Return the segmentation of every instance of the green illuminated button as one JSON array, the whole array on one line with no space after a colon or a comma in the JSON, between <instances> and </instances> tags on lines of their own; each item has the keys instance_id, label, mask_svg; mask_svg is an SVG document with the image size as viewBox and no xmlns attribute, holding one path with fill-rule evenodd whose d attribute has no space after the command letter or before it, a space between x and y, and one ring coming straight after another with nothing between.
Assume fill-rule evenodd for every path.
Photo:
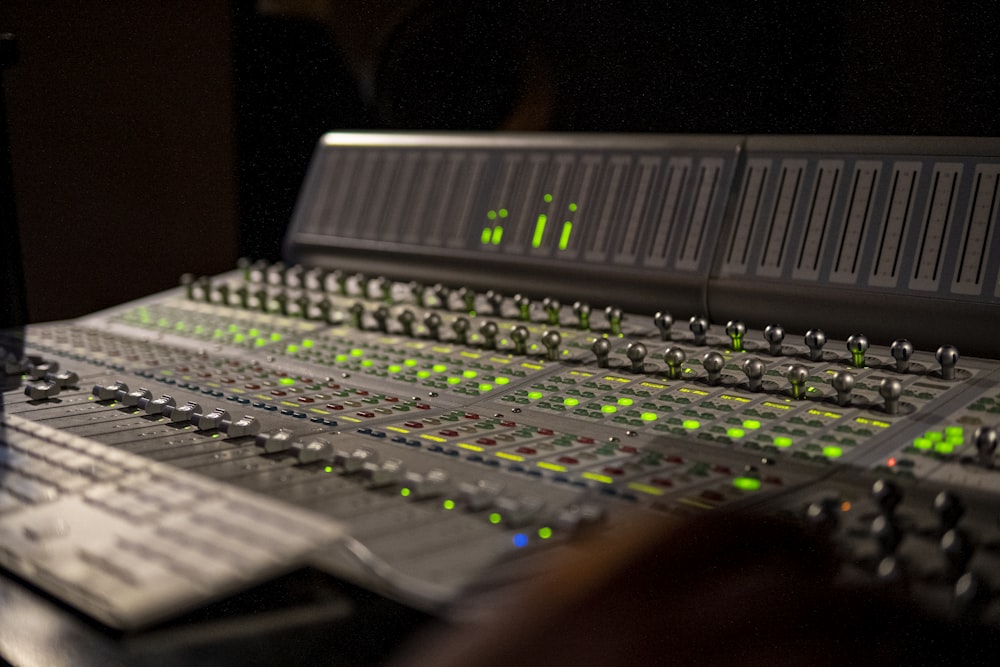
<instances>
[{"instance_id":1,"label":"green illuminated button","mask_svg":"<svg viewBox=\"0 0 1000 667\"><path fill-rule=\"evenodd\" d=\"M744 429L734 428L729 428L726 432L728 437L736 439L744 437L745 433Z\"/></svg>"},{"instance_id":2,"label":"green illuminated button","mask_svg":"<svg viewBox=\"0 0 1000 667\"><path fill-rule=\"evenodd\" d=\"M416 373L417 377L421 379L425 379L429 377L430 376L430 372L429 371L421 370Z\"/></svg>"},{"instance_id":3,"label":"green illuminated button","mask_svg":"<svg viewBox=\"0 0 1000 667\"><path fill-rule=\"evenodd\" d=\"M733 481L733 486L738 489L745 491L756 491L760 489L761 485L761 481L755 478L749 477L736 477Z\"/></svg>"},{"instance_id":4,"label":"green illuminated button","mask_svg":"<svg viewBox=\"0 0 1000 667\"><path fill-rule=\"evenodd\" d=\"M658 414L651 412L643 412L640 416L641 420L649 422L654 421L658 419ZM694 426L689 426L685 422L685 428L698 428L698 423L694 421Z\"/></svg>"},{"instance_id":5,"label":"green illuminated button","mask_svg":"<svg viewBox=\"0 0 1000 667\"><path fill-rule=\"evenodd\" d=\"M923 437L918 437L913 440L913 446L917 449L925 451L933 449L933 443L930 439Z\"/></svg>"},{"instance_id":6,"label":"green illuminated button","mask_svg":"<svg viewBox=\"0 0 1000 667\"><path fill-rule=\"evenodd\" d=\"M624 397L617 400L618 405L625 406L631 406L635 402L630 398Z\"/></svg>"},{"instance_id":7,"label":"green illuminated button","mask_svg":"<svg viewBox=\"0 0 1000 667\"><path fill-rule=\"evenodd\" d=\"M463 378L457 377L448 377L446 381L448 384L455 385L461 383L462 379Z\"/></svg>"},{"instance_id":8,"label":"green illuminated button","mask_svg":"<svg viewBox=\"0 0 1000 667\"><path fill-rule=\"evenodd\" d=\"M564 405L569 406L575 406L579 405L579 400L575 398L567 398L563 400Z\"/></svg>"},{"instance_id":9,"label":"green illuminated button","mask_svg":"<svg viewBox=\"0 0 1000 667\"><path fill-rule=\"evenodd\" d=\"M540 392L534 391L532 391L528 393L527 397L532 400L537 400L542 398L543 396L544 395Z\"/></svg>"},{"instance_id":10,"label":"green illuminated button","mask_svg":"<svg viewBox=\"0 0 1000 667\"><path fill-rule=\"evenodd\" d=\"M773 439L773 444L777 447L785 448L790 447L793 443L792 438L785 436L778 436Z\"/></svg>"},{"instance_id":11,"label":"green illuminated button","mask_svg":"<svg viewBox=\"0 0 1000 667\"><path fill-rule=\"evenodd\" d=\"M553 532L550 527L542 527L538 529L538 536L542 539L548 539L552 537Z\"/></svg>"},{"instance_id":12,"label":"green illuminated button","mask_svg":"<svg viewBox=\"0 0 1000 667\"><path fill-rule=\"evenodd\" d=\"M388 366L387 370L391 373L397 373L401 371L402 367L398 365L393 364L393 365Z\"/></svg>"},{"instance_id":13,"label":"green illuminated button","mask_svg":"<svg viewBox=\"0 0 1000 667\"><path fill-rule=\"evenodd\" d=\"M361 349L355 348L350 350L349 354L355 357L362 356L365 352Z\"/></svg>"},{"instance_id":14,"label":"green illuminated button","mask_svg":"<svg viewBox=\"0 0 1000 667\"><path fill-rule=\"evenodd\" d=\"M761 425L758 420L744 420L742 424L743 428L749 430L755 430L759 429Z\"/></svg>"},{"instance_id":15,"label":"green illuminated button","mask_svg":"<svg viewBox=\"0 0 1000 667\"><path fill-rule=\"evenodd\" d=\"M490 523L494 524L499 524L502 520L501 514L494 512L489 515L489 519Z\"/></svg>"},{"instance_id":16,"label":"green illuminated button","mask_svg":"<svg viewBox=\"0 0 1000 667\"><path fill-rule=\"evenodd\" d=\"M494 382L499 385L505 385L509 383L510 382L509 378L501 376L499 376L495 378Z\"/></svg>"},{"instance_id":17,"label":"green illuminated button","mask_svg":"<svg viewBox=\"0 0 1000 667\"><path fill-rule=\"evenodd\" d=\"M447 510L451 510L455 508L456 504L454 500L448 499L444 501L443 502L443 508Z\"/></svg>"},{"instance_id":18,"label":"green illuminated button","mask_svg":"<svg viewBox=\"0 0 1000 667\"><path fill-rule=\"evenodd\" d=\"M696 420L688 419L690 420L684 420L682 424L683 427L688 430L695 430L700 428L700 422Z\"/></svg>"},{"instance_id":19,"label":"green illuminated button","mask_svg":"<svg viewBox=\"0 0 1000 667\"><path fill-rule=\"evenodd\" d=\"M279 384L289 386L294 384L295 382L296 381L292 378L288 377L283 377L279 379Z\"/></svg>"},{"instance_id":20,"label":"green illuminated button","mask_svg":"<svg viewBox=\"0 0 1000 667\"><path fill-rule=\"evenodd\" d=\"M603 405L600 409L603 413L610 414L617 412L616 406L610 405Z\"/></svg>"},{"instance_id":21,"label":"green illuminated button","mask_svg":"<svg viewBox=\"0 0 1000 667\"><path fill-rule=\"evenodd\" d=\"M943 434L938 431L927 431L923 436L933 442L939 442L943 441Z\"/></svg>"},{"instance_id":22,"label":"green illuminated button","mask_svg":"<svg viewBox=\"0 0 1000 667\"><path fill-rule=\"evenodd\" d=\"M828 446L823 448L822 452L825 457L830 458L838 458L842 456L843 452L842 448L834 446Z\"/></svg>"},{"instance_id":23,"label":"green illuminated button","mask_svg":"<svg viewBox=\"0 0 1000 667\"><path fill-rule=\"evenodd\" d=\"M955 445L947 442L938 442L934 447L935 451L941 454L949 454L954 453Z\"/></svg>"},{"instance_id":24,"label":"green illuminated button","mask_svg":"<svg viewBox=\"0 0 1000 667\"><path fill-rule=\"evenodd\" d=\"M494 388L491 384L486 383L482 383L478 385L479 391L487 392L490 391Z\"/></svg>"},{"instance_id":25,"label":"green illuminated button","mask_svg":"<svg viewBox=\"0 0 1000 667\"><path fill-rule=\"evenodd\" d=\"M467 370L463 371L463 377L470 379L476 378L478 374L476 371L470 370Z\"/></svg>"},{"instance_id":26,"label":"green illuminated button","mask_svg":"<svg viewBox=\"0 0 1000 667\"><path fill-rule=\"evenodd\" d=\"M444 364L436 364L432 366L432 370L436 373L441 373L446 372L447 368Z\"/></svg>"}]
</instances>

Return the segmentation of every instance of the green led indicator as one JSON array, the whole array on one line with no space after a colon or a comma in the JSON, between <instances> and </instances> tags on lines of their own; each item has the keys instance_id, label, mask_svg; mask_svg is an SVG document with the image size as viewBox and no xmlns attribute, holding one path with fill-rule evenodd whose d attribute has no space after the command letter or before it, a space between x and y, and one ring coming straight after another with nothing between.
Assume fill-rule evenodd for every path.
<instances>
[{"instance_id":1,"label":"green led indicator","mask_svg":"<svg viewBox=\"0 0 1000 667\"><path fill-rule=\"evenodd\" d=\"M498 524L503 520L501 514L494 512L489 515L489 522L495 525Z\"/></svg>"},{"instance_id":2,"label":"green led indicator","mask_svg":"<svg viewBox=\"0 0 1000 667\"><path fill-rule=\"evenodd\" d=\"M616 406L612 405L604 405L601 407L601 411L606 414L613 414L617 412Z\"/></svg>"},{"instance_id":3,"label":"green led indicator","mask_svg":"<svg viewBox=\"0 0 1000 667\"><path fill-rule=\"evenodd\" d=\"M412 359L406 359L403 361L403 365L408 367L412 367L416 366L418 362L416 360Z\"/></svg>"},{"instance_id":4,"label":"green led indicator","mask_svg":"<svg viewBox=\"0 0 1000 667\"><path fill-rule=\"evenodd\" d=\"M537 400L542 398L543 396L544 395L540 392L534 391L528 393L528 398L532 400Z\"/></svg>"},{"instance_id":5,"label":"green led indicator","mask_svg":"<svg viewBox=\"0 0 1000 667\"><path fill-rule=\"evenodd\" d=\"M333 472L333 468L331 466L327 466L324 468L324 472L328 473L332 473Z\"/></svg>"},{"instance_id":6,"label":"green led indicator","mask_svg":"<svg viewBox=\"0 0 1000 667\"><path fill-rule=\"evenodd\" d=\"M238 326L234 324L230 324L228 327L228 331L233 333L238 332L239 328Z\"/></svg>"},{"instance_id":7,"label":"green led indicator","mask_svg":"<svg viewBox=\"0 0 1000 667\"><path fill-rule=\"evenodd\" d=\"M279 384L287 386L292 385L296 382L293 378L287 377L283 377L279 379Z\"/></svg>"},{"instance_id":8,"label":"green led indicator","mask_svg":"<svg viewBox=\"0 0 1000 667\"><path fill-rule=\"evenodd\" d=\"M503 231L503 227L498 225L494 227L492 234L492 245L499 245L502 239Z\"/></svg>"},{"instance_id":9,"label":"green led indicator","mask_svg":"<svg viewBox=\"0 0 1000 667\"><path fill-rule=\"evenodd\" d=\"M938 442L934 447L935 451L941 454L950 454L954 452L955 447L953 444L946 442Z\"/></svg>"},{"instance_id":10,"label":"green led indicator","mask_svg":"<svg viewBox=\"0 0 1000 667\"><path fill-rule=\"evenodd\" d=\"M402 367L398 365L395 364L388 366L387 371L391 373L397 373L401 371Z\"/></svg>"},{"instance_id":11,"label":"green led indicator","mask_svg":"<svg viewBox=\"0 0 1000 667\"><path fill-rule=\"evenodd\" d=\"M578 208L577 204L575 203L570 203L568 207L571 212L576 212Z\"/></svg>"},{"instance_id":12,"label":"green led indicator","mask_svg":"<svg viewBox=\"0 0 1000 667\"><path fill-rule=\"evenodd\" d=\"M640 417L642 421L654 421L658 419L658 414L651 412L643 412ZM694 429L698 428L699 426L698 422L691 420L684 422L685 428ZM689 426L689 424L693 424L693 426Z\"/></svg>"},{"instance_id":13,"label":"green led indicator","mask_svg":"<svg viewBox=\"0 0 1000 667\"><path fill-rule=\"evenodd\" d=\"M830 458L840 458L843 454L843 449L839 447L833 446L828 446L823 448L822 452L825 457Z\"/></svg>"},{"instance_id":14,"label":"green led indicator","mask_svg":"<svg viewBox=\"0 0 1000 667\"><path fill-rule=\"evenodd\" d=\"M538 529L538 534L539 538L544 539L551 539L553 532L550 527L542 527Z\"/></svg>"},{"instance_id":15,"label":"green led indicator","mask_svg":"<svg viewBox=\"0 0 1000 667\"><path fill-rule=\"evenodd\" d=\"M259 330L255 328L251 328L248 332L249 336L255 338L261 335Z\"/></svg>"},{"instance_id":16,"label":"green led indicator","mask_svg":"<svg viewBox=\"0 0 1000 667\"><path fill-rule=\"evenodd\" d=\"M563 251L567 249L569 244L569 241L573 226L571 221L566 221L563 225L559 241L559 249Z\"/></svg>"},{"instance_id":17,"label":"green led indicator","mask_svg":"<svg viewBox=\"0 0 1000 667\"><path fill-rule=\"evenodd\" d=\"M245 341L245 336L242 334L238 333L234 335L233 340L236 343L241 343Z\"/></svg>"},{"instance_id":18,"label":"green led indicator","mask_svg":"<svg viewBox=\"0 0 1000 667\"><path fill-rule=\"evenodd\" d=\"M165 318L159 318L157 321L157 325L161 327L166 327L169 325L169 321Z\"/></svg>"},{"instance_id":19,"label":"green led indicator","mask_svg":"<svg viewBox=\"0 0 1000 667\"><path fill-rule=\"evenodd\" d=\"M470 370L465 370L462 374L464 378L471 379L476 378L478 374L476 371Z\"/></svg>"},{"instance_id":20,"label":"green led indicator","mask_svg":"<svg viewBox=\"0 0 1000 667\"><path fill-rule=\"evenodd\" d=\"M727 431L727 436L734 439L738 439L744 437L745 433L744 429L736 428L728 428Z\"/></svg>"},{"instance_id":21,"label":"green led indicator","mask_svg":"<svg viewBox=\"0 0 1000 667\"><path fill-rule=\"evenodd\" d=\"M339 354L334 357L334 358L336 362L341 363L347 361L347 356L343 354Z\"/></svg>"},{"instance_id":22,"label":"green led indicator","mask_svg":"<svg viewBox=\"0 0 1000 667\"><path fill-rule=\"evenodd\" d=\"M361 362L361 366L364 367L371 367L375 364L372 360L366 359Z\"/></svg>"},{"instance_id":23,"label":"green led indicator","mask_svg":"<svg viewBox=\"0 0 1000 667\"><path fill-rule=\"evenodd\" d=\"M945 428L945 437L950 438L955 436L962 437L964 432L962 426L950 426Z\"/></svg>"},{"instance_id":24,"label":"green led indicator","mask_svg":"<svg viewBox=\"0 0 1000 667\"><path fill-rule=\"evenodd\" d=\"M632 398L622 397L617 400L618 405L623 406L631 406L634 402Z\"/></svg>"},{"instance_id":25,"label":"green led indicator","mask_svg":"<svg viewBox=\"0 0 1000 667\"><path fill-rule=\"evenodd\" d=\"M183 331L185 328L185 323L183 322L177 322L175 325L175 329L179 331Z\"/></svg>"},{"instance_id":26,"label":"green led indicator","mask_svg":"<svg viewBox=\"0 0 1000 667\"><path fill-rule=\"evenodd\" d=\"M938 431L929 431L924 434L924 437L928 439L933 442L939 442L943 441L943 434Z\"/></svg>"},{"instance_id":27,"label":"green led indicator","mask_svg":"<svg viewBox=\"0 0 1000 667\"><path fill-rule=\"evenodd\" d=\"M567 398L563 400L564 405L572 407L577 405L579 404L579 400L575 398Z\"/></svg>"},{"instance_id":28,"label":"green led indicator","mask_svg":"<svg viewBox=\"0 0 1000 667\"><path fill-rule=\"evenodd\" d=\"M914 439L913 445L916 449L926 451L930 450L934 447L931 439L919 437Z\"/></svg>"},{"instance_id":29,"label":"green led indicator","mask_svg":"<svg viewBox=\"0 0 1000 667\"><path fill-rule=\"evenodd\" d=\"M262 338L259 338L255 340L255 346L259 347L263 347L267 344L267 340Z\"/></svg>"},{"instance_id":30,"label":"green led indicator","mask_svg":"<svg viewBox=\"0 0 1000 667\"><path fill-rule=\"evenodd\" d=\"M505 208L501 208L498 212L500 218L507 218L508 216L508 210Z\"/></svg>"},{"instance_id":31,"label":"green led indicator","mask_svg":"<svg viewBox=\"0 0 1000 667\"><path fill-rule=\"evenodd\" d=\"M422 370L417 372L417 377L421 379L425 379L429 377L430 376L430 372L425 370Z\"/></svg>"},{"instance_id":32,"label":"green led indicator","mask_svg":"<svg viewBox=\"0 0 1000 667\"><path fill-rule=\"evenodd\" d=\"M481 243L485 245L490 243L492 236L492 231L493 231L491 227L485 227L481 235Z\"/></svg>"},{"instance_id":33,"label":"green led indicator","mask_svg":"<svg viewBox=\"0 0 1000 667\"><path fill-rule=\"evenodd\" d=\"M509 378L503 376L499 376L495 378L494 382L499 385L506 385L510 382Z\"/></svg>"},{"instance_id":34,"label":"green led indicator","mask_svg":"<svg viewBox=\"0 0 1000 667\"><path fill-rule=\"evenodd\" d=\"M547 220L547 216L541 213L538 217L532 241L532 246L538 249L541 245Z\"/></svg>"},{"instance_id":35,"label":"green led indicator","mask_svg":"<svg viewBox=\"0 0 1000 667\"><path fill-rule=\"evenodd\" d=\"M547 193L543 196L543 198L546 203L550 203L553 201L553 197L551 194Z\"/></svg>"},{"instance_id":36,"label":"green led indicator","mask_svg":"<svg viewBox=\"0 0 1000 667\"><path fill-rule=\"evenodd\" d=\"M756 491L760 489L761 485L761 481L755 478L749 477L736 477L733 481L733 486L738 489L745 491Z\"/></svg>"},{"instance_id":37,"label":"green led indicator","mask_svg":"<svg viewBox=\"0 0 1000 667\"><path fill-rule=\"evenodd\" d=\"M350 350L349 354L354 357L358 357L363 356L364 352L363 350L358 348L355 348Z\"/></svg>"},{"instance_id":38,"label":"green led indicator","mask_svg":"<svg viewBox=\"0 0 1000 667\"><path fill-rule=\"evenodd\" d=\"M279 342L282 338L281 333L274 333L270 334L270 340L275 342ZM314 341L307 339L302 342L304 347L311 347Z\"/></svg>"},{"instance_id":39,"label":"green led indicator","mask_svg":"<svg viewBox=\"0 0 1000 667\"><path fill-rule=\"evenodd\" d=\"M443 501L442 505L445 510L453 510L456 506L455 500L447 499Z\"/></svg>"},{"instance_id":40,"label":"green led indicator","mask_svg":"<svg viewBox=\"0 0 1000 667\"><path fill-rule=\"evenodd\" d=\"M461 383L462 379L460 377L456 377L452 376L453 377L448 377L446 381L448 385L456 385L460 383Z\"/></svg>"},{"instance_id":41,"label":"green led indicator","mask_svg":"<svg viewBox=\"0 0 1000 667\"><path fill-rule=\"evenodd\" d=\"M403 487L400 491L400 495L403 497L409 497L411 493L411 490L407 487Z\"/></svg>"},{"instance_id":42,"label":"green led indicator","mask_svg":"<svg viewBox=\"0 0 1000 667\"><path fill-rule=\"evenodd\" d=\"M497 212L494 210L489 210L487 214L488 219L491 220L496 220L497 216Z\"/></svg>"},{"instance_id":43,"label":"green led indicator","mask_svg":"<svg viewBox=\"0 0 1000 667\"><path fill-rule=\"evenodd\" d=\"M446 371L448 367L443 364L436 364L432 366L432 370L436 373L442 373Z\"/></svg>"},{"instance_id":44,"label":"green led indicator","mask_svg":"<svg viewBox=\"0 0 1000 667\"><path fill-rule=\"evenodd\" d=\"M478 389L479 387L479 391L485 392L492 391L493 387L491 384L485 383L480 383Z\"/></svg>"},{"instance_id":45,"label":"green led indicator","mask_svg":"<svg viewBox=\"0 0 1000 667\"><path fill-rule=\"evenodd\" d=\"M792 438L785 436L778 436L773 438L773 443L776 447L785 448L790 447L793 443Z\"/></svg>"},{"instance_id":46,"label":"green led indicator","mask_svg":"<svg viewBox=\"0 0 1000 667\"><path fill-rule=\"evenodd\" d=\"M685 429L692 430L696 430L700 428L700 422L696 420L685 420L682 425Z\"/></svg>"}]
</instances>

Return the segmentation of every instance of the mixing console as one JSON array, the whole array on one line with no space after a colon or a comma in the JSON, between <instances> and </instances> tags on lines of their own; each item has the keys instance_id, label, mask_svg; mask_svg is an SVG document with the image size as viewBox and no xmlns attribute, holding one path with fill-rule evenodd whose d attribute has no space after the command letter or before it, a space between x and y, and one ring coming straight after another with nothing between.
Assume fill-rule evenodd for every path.
<instances>
[{"instance_id":1,"label":"mixing console","mask_svg":"<svg viewBox=\"0 0 1000 667\"><path fill-rule=\"evenodd\" d=\"M787 172L759 208L772 225L738 228L749 186L767 179L764 158L724 152L727 139L709 138L700 153L676 155L671 147L586 145L583 157L522 138L524 164L538 172L538 184L491 158L484 138L473 139L468 165L436 144L441 137L383 137L399 155L383 165L371 136L329 136L321 145L289 236L288 263L245 262L235 271L211 278L184 277L174 290L71 322L34 325L7 343L0 474L0 564L115 628L140 628L307 563L421 609L438 610L506 558L571 543L581 531L612 537L621 518L641 512L681 520L708 512L738 510L790 517L834 540L845 578L902 587L932 612L1000 624L1000 484L996 456L1000 403L1000 364L981 331L997 318L997 158L906 157L905 163L827 156L766 158L814 184L813 198L782 195ZM959 244L984 247L975 296L964 279L941 279L926 299L901 288L901 306L862 261L854 271L873 286L833 287L817 268L815 291L776 263L772 276L788 276L810 326L771 318L767 246L749 243L804 223L823 196L845 225L824 222L826 242L793 237L835 274L857 213L834 196L840 186L822 175L857 168L896 174L867 186L882 209L853 247L878 260L886 244ZM953 178L976 177L974 199L990 204L985 216L952 201L937 233L927 232L937 205L924 191L906 211L893 213L901 168L916 179L947 163ZM586 240L563 280L552 279L537 257L561 264L588 203L626 221ZM430 239L453 200L472 211L478 182L491 198L482 229L458 222L455 242ZM398 205L385 191L436 187L416 167L429 158L447 193ZM933 320L940 311L972 324L929 346L919 342L947 327L938 321L910 336L910 320ZM582 214L575 222L525 209L503 179L518 181L526 197ZM756 272L735 290L730 246L743 241ZM349 228L353 239L319 251L318 209L330 230ZM659 272L639 256L658 242L672 263ZM641 296L660 294L645 310L620 285L639 274ZM897 282L921 272L916 260L897 251ZM920 304L903 322L868 317L882 303L888 314ZM408 213L433 227L423 239L401 222ZM690 225L667 221L661 199L671 199ZM761 291L742 302L746 319L724 315L755 284ZM830 308L841 298L854 298L860 314ZM616 203L587 178L621 190ZM479 252L480 274L458 261ZM842 197L849 202L863 184L855 177ZM630 210L626 195L651 207L653 212ZM330 170L334 160L349 160L351 170ZM772 310L789 313L787 293ZM673 175L681 168L700 173L697 179ZM426 279L440 262L442 283ZM966 343L981 357L960 354ZM644 150L667 155L655 163Z\"/></svg>"}]
</instances>

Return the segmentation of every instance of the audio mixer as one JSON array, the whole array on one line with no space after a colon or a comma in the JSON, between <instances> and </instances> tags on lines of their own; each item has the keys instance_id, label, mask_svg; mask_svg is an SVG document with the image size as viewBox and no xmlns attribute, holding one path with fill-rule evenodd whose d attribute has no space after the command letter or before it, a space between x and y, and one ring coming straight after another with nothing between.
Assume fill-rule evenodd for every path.
<instances>
[{"instance_id":1,"label":"audio mixer","mask_svg":"<svg viewBox=\"0 0 1000 667\"><path fill-rule=\"evenodd\" d=\"M308 564L417 609L438 613L505 561L571 545L580 533L608 537L627 516L649 514L682 521L712 512L748 511L790 518L834 541L845 579L901 587L930 613L1000 626L1000 463L996 455L1000 410L1000 348L993 333L1000 316L1000 142L973 139L382 134L334 133L320 140L288 234L284 262L243 261L234 271L214 277L183 276L178 288L70 322L32 325L5 338L2 446L0 450L0 565L112 629L145 628Z\"/></svg>"}]
</instances>

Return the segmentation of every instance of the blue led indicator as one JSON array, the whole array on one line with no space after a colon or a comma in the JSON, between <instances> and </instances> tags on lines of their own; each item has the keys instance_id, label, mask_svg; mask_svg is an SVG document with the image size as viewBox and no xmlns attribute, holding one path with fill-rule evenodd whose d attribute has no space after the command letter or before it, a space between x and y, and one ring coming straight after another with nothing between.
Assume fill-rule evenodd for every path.
<instances>
[{"instance_id":1,"label":"blue led indicator","mask_svg":"<svg viewBox=\"0 0 1000 667\"><path fill-rule=\"evenodd\" d=\"M520 548L527 546L528 542L528 536L523 533L518 533L513 536L513 543L515 547Z\"/></svg>"}]
</instances>

